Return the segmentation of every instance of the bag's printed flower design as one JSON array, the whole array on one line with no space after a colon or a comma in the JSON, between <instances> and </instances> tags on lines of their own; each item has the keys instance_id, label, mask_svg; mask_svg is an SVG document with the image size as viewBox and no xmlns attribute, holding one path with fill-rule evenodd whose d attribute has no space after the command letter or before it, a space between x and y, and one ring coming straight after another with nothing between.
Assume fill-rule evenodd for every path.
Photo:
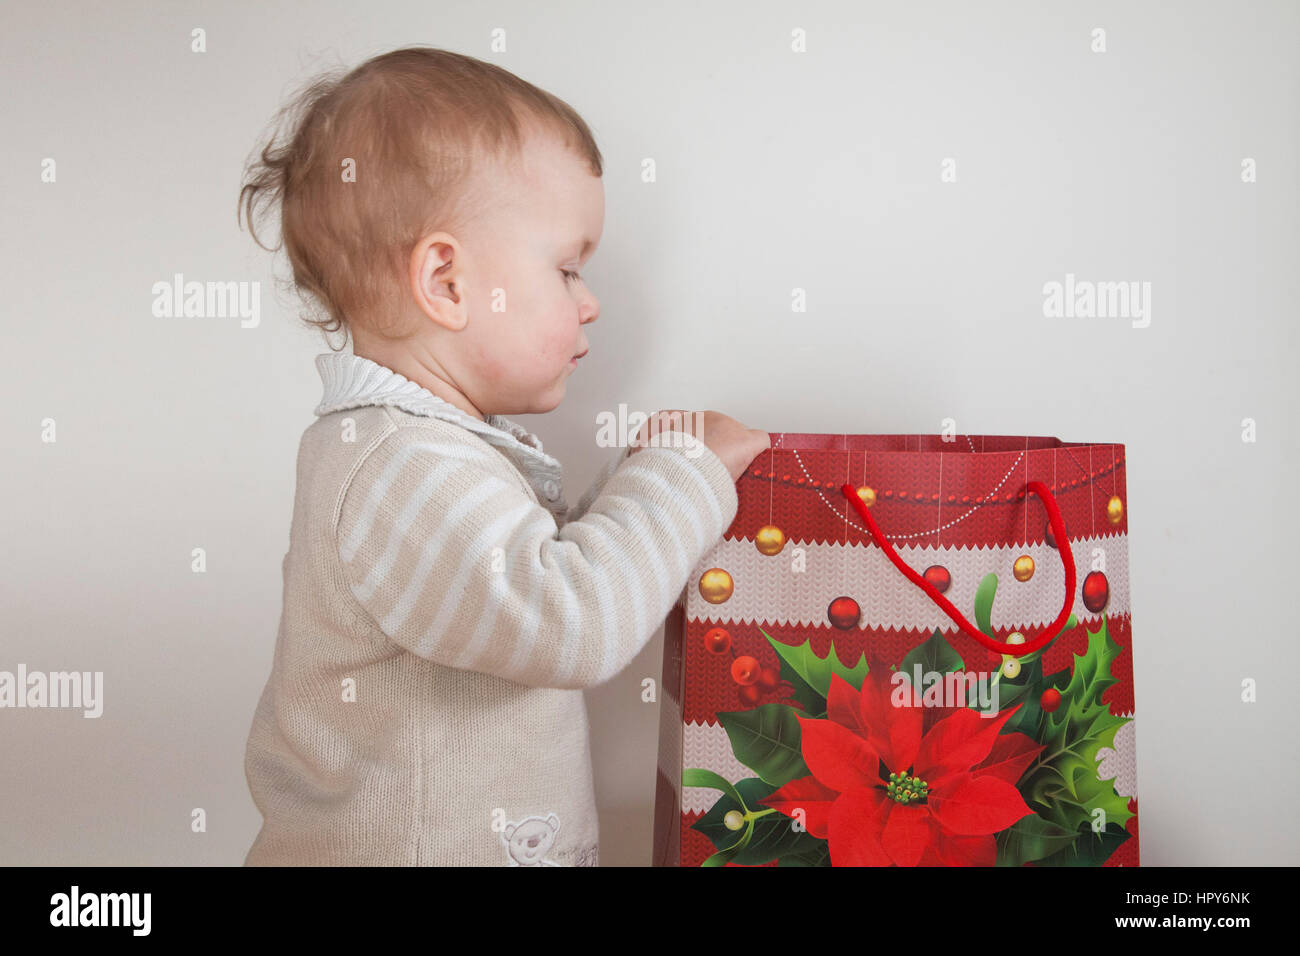
<instances>
[{"instance_id":1,"label":"bag's printed flower design","mask_svg":"<svg viewBox=\"0 0 1300 956\"><path fill-rule=\"evenodd\" d=\"M959 547L910 548L905 557L927 583L976 621L944 634L926 597L884 563L861 524L857 542L850 542L850 510L839 510L845 537L829 544L834 480L813 480L813 468L834 459L824 448L792 453L804 473L783 474L760 460L740 483L741 508L725 540L700 566L681 620L686 647L665 648L666 660L680 652L681 679L667 688L684 692L677 742L684 744L677 837L681 865L776 865L789 866L1136 865L1138 861L1131 674L1122 447L1103 446L1107 462L1078 476L1054 474L1057 454L1092 456L1095 449L1046 439L971 438L965 442L994 445L993 453L968 456L965 469L944 463L947 495L925 490L926 466L910 469L921 490L866 484L869 476L905 473L872 461L857 492L899 549L941 527L943 544L957 538ZM999 645L1032 642L1061 609L1062 556L1049 523L1029 514L1030 502L1007 483L1008 463L1050 490L1079 573L1072 612L1059 632L1028 654L997 655L970 636L977 631ZM996 492L967 493L981 478L1002 471ZM853 436L862 443L919 442L916 436ZM917 504L938 504L933 514L904 521ZM805 445L833 436L772 436ZM1041 448L1053 469L1042 474ZM964 539L952 530L967 520ZM803 505L812 491L821 505Z\"/></svg>"},{"instance_id":2,"label":"bag's printed flower design","mask_svg":"<svg viewBox=\"0 0 1300 956\"><path fill-rule=\"evenodd\" d=\"M801 752L811 774L791 781L760 802L790 816L803 809L808 833L827 840L831 861L837 865L993 865L997 856L994 835L1032 813L1014 784L1044 747L1023 734L998 735L1017 707L989 721L970 708L955 709L922 735L923 707L891 704L892 686L880 667L868 674L859 692L837 675L832 675L825 719L797 717L801 731ZM895 768L884 778L882 768Z\"/></svg>"}]
</instances>

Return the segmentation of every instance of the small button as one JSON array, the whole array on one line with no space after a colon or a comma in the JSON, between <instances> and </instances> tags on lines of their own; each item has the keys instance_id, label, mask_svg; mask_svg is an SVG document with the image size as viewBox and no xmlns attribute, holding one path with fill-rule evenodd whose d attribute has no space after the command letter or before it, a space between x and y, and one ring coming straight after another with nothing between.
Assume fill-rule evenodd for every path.
<instances>
[{"instance_id":1,"label":"small button","mask_svg":"<svg viewBox=\"0 0 1300 956\"><path fill-rule=\"evenodd\" d=\"M557 483L551 479L547 479L543 484L543 492L548 499L553 501L556 500L559 494L559 489Z\"/></svg>"}]
</instances>

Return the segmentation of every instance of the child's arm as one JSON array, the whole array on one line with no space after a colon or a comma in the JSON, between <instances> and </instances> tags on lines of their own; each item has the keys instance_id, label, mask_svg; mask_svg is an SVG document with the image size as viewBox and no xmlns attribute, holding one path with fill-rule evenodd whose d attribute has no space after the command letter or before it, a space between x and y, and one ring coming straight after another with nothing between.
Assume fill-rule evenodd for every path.
<instances>
[{"instance_id":1,"label":"child's arm","mask_svg":"<svg viewBox=\"0 0 1300 956\"><path fill-rule=\"evenodd\" d=\"M582 495L576 505L569 509L565 523L578 520L586 513L609 479L627 457L634 447L630 445L624 447L619 454L610 459L602 468L593 482Z\"/></svg>"},{"instance_id":2,"label":"child's arm","mask_svg":"<svg viewBox=\"0 0 1300 956\"><path fill-rule=\"evenodd\" d=\"M729 527L739 505L734 481L717 454L689 435L684 446L646 447L621 462L581 517L558 530L555 518L504 472L500 455L428 429L399 429L363 458L341 501L336 544L346 582L359 603L390 639L415 655L452 667L488 673L529 686L579 688L606 682L634 658L669 613L696 565Z\"/></svg>"}]
</instances>

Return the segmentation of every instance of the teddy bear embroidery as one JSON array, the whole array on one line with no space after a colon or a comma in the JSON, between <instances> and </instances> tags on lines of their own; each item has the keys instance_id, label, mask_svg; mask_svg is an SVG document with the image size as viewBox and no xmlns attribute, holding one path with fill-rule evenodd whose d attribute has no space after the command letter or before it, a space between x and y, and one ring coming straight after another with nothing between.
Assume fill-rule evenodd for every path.
<instances>
[{"instance_id":1,"label":"teddy bear embroidery","mask_svg":"<svg viewBox=\"0 0 1300 956\"><path fill-rule=\"evenodd\" d=\"M558 817L552 812L545 817L531 816L517 823L508 822L501 832L508 857L508 866L562 866L563 864L546 859L546 855L553 844L560 825Z\"/></svg>"}]
</instances>

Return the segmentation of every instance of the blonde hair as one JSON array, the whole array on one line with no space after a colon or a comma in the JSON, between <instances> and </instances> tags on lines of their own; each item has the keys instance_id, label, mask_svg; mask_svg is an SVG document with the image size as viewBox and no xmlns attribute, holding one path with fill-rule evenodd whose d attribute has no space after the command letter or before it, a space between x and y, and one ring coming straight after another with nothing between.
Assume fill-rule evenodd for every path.
<instances>
[{"instance_id":1,"label":"blonde hair","mask_svg":"<svg viewBox=\"0 0 1300 956\"><path fill-rule=\"evenodd\" d=\"M394 331L403 299L408 256L420 237L435 229L455 232L466 224L474 208L475 174L486 159L508 160L519 155L531 126L555 133L587 163L593 175L603 176L603 160L588 125L570 105L496 65L448 51L417 45L378 55L345 74L337 68L308 82L277 115L261 154L246 164L237 210L239 224L247 214L249 232L260 247L275 252L258 238L255 222L260 212L279 206L281 239L292 267L293 285L310 309L314 301L325 318L301 317L327 335L361 320L380 335ZM355 181L344 181L345 160L355 161Z\"/></svg>"}]
</instances>

